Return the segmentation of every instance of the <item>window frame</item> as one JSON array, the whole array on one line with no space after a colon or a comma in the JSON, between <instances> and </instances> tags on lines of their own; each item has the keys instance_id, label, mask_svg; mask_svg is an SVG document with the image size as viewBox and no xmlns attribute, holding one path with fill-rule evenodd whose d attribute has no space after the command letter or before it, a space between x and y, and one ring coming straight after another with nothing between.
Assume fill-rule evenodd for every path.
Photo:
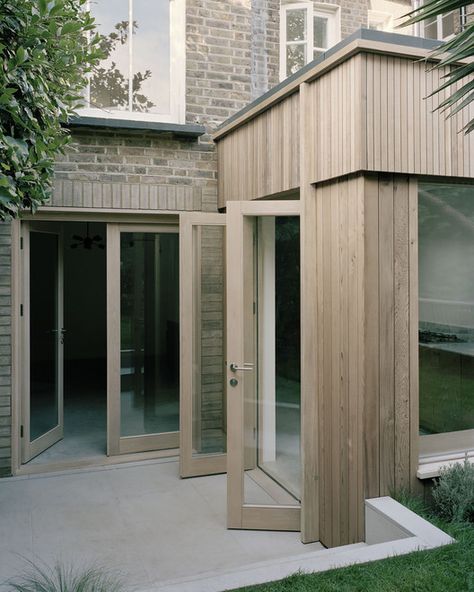
<instances>
[{"instance_id":1,"label":"window frame","mask_svg":"<svg viewBox=\"0 0 474 592\"><path fill-rule=\"evenodd\" d=\"M464 463L464 461L474 462L474 428L429 434L418 434L417 450L418 454L418 462L417 477L422 480L439 476L441 469L446 467ZM471 187L474 191L474 183L466 178L457 180L451 177L445 177L435 183L441 185L457 185ZM416 344L413 344L417 351L418 359L418 373L420 368L419 355L420 342L418 337L419 327L419 311L417 321L418 325ZM434 183L431 179L419 179L417 186L417 216L418 218L420 181ZM419 430L420 390L420 382L418 378L417 396L418 400L417 431ZM417 274L417 282L419 287L420 270L418 261ZM419 228L417 234L417 244L419 249ZM419 292L417 298L419 303Z\"/></svg>"},{"instance_id":2,"label":"window frame","mask_svg":"<svg viewBox=\"0 0 474 592\"><path fill-rule=\"evenodd\" d=\"M125 110L117 111L112 111L102 108L90 106L90 84L86 86L86 101L89 106L77 110L77 116L82 117L98 117L113 120L123 120L147 122L154 122L184 124L186 120L185 85L186 67L186 0L169 0L170 6L170 113L151 113ZM90 10L92 0L88 0L86 9ZM130 10L133 0L128 0Z\"/></svg>"},{"instance_id":3,"label":"window frame","mask_svg":"<svg viewBox=\"0 0 474 592\"><path fill-rule=\"evenodd\" d=\"M388 32L393 31L393 15L387 12L368 9L368 26L370 30L370 25L371 23L379 25L382 25L382 29L372 29L375 30L379 30Z\"/></svg>"},{"instance_id":4,"label":"window frame","mask_svg":"<svg viewBox=\"0 0 474 592\"><path fill-rule=\"evenodd\" d=\"M454 37L456 33L454 33L445 37L440 36L440 31L442 35L443 25L443 18L448 13L441 15L437 15L436 19L437 35L436 40L443 41L450 41ZM459 24L462 30L466 23L466 7L463 7L458 10L452 11L457 13L456 17L460 22L455 25ZM425 38L425 21L421 21L414 24L415 28L414 35ZM422 6L423 2L420 0L413 0L413 8L416 9Z\"/></svg>"},{"instance_id":5,"label":"window frame","mask_svg":"<svg viewBox=\"0 0 474 592\"><path fill-rule=\"evenodd\" d=\"M314 60L314 49L322 49L314 47L314 17L317 16L328 19L328 47L322 51L326 51L340 41L341 37L341 32L340 15L341 9L339 5L328 3L313 2L310 0L305 0L301 2L293 2L281 5L280 10L280 80L283 80L292 74L287 74L287 49L288 45L305 45L306 55L305 65ZM287 40L287 14L289 10L306 10L306 37L305 41L292 42Z\"/></svg>"}]
</instances>

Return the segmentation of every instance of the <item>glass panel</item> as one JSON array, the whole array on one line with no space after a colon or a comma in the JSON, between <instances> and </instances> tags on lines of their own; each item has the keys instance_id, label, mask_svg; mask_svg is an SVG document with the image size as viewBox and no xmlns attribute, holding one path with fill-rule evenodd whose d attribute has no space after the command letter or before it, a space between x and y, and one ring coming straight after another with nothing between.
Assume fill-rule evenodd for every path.
<instances>
[{"instance_id":1,"label":"glass panel","mask_svg":"<svg viewBox=\"0 0 474 592\"><path fill-rule=\"evenodd\" d=\"M258 263L256 275L258 288L257 350L258 354L256 417L257 438L253 442L256 465L252 465L252 456L247 449L245 497L247 503L295 503L300 497L301 460L300 455L300 420L301 400L300 377L300 249L299 216L260 217L258 228ZM246 393L247 417L247 432L250 432L252 417L250 396ZM249 434L247 441L248 450L252 441Z\"/></svg>"},{"instance_id":2,"label":"glass panel","mask_svg":"<svg viewBox=\"0 0 474 592\"><path fill-rule=\"evenodd\" d=\"M427 434L449 432L474 428L474 275L472 271L474 259L474 187L460 185L420 184L419 195L419 307L420 401L420 434Z\"/></svg>"},{"instance_id":3,"label":"glass panel","mask_svg":"<svg viewBox=\"0 0 474 592\"><path fill-rule=\"evenodd\" d=\"M442 16L442 38L444 39L452 35L454 35L455 31L456 21L456 15L459 14L455 12L451 12Z\"/></svg>"},{"instance_id":4,"label":"glass panel","mask_svg":"<svg viewBox=\"0 0 474 592\"><path fill-rule=\"evenodd\" d=\"M287 76L293 74L299 70L305 65L306 61L306 44L300 44L296 45L287 45Z\"/></svg>"},{"instance_id":5,"label":"glass panel","mask_svg":"<svg viewBox=\"0 0 474 592\"><path fill-rule=\"evenodd\" d=\"M132 436L177 431L179 427L179 284L178 233L133 233L121 233L121 297L121 436Z\"/></svg>"},{"instance_id":6,"label":"glass panel","mask_svg":"<svg viewBox=\"0 0 474 592\"><path fill-rule=\"evenodd\" d=\"M225 410L225 396L224 316L225 304L224 258L225 230L224 226L199 226L193 228L193 274L195 289L193 302L195 307L194 316L195 322L193 352L193 454L222 453L226 451Z\"/></svg>"},{"instance_id":7,"label":"glass panel","mask_svg":"<svg viewBox=\"0 0 474 592\"><path fill-rule=\"evenodd\" d=\"M129 47L128 43L129 31L129 5L128 0L95 0L90 6L97 25L97 31L101 36L101 47L107 56L94 70L91 76L90 87L90 108L102 108L114 111L129 110Z\"/></svg>"},{"instance_id":8,"label":"glass panel","mask_svg":"<svg viewBox=\"0 0 474 592\"><path fill-rule=\"evenodd\" d=\"M307 23L306 24L307 13L307 9L294 9L286 11L286 38L287 42L298 41L305 41L306 37Z\"/></svg>"},{"instance_id":9,"label":"glass panel","mask_svg":"<svg viewBox=\"0 0 474 592\"><path fill-rule=\"evenodd\" d=\"M434 39L438 39L438 34L437 17L430 17L424 21L424 37L427 38Z\"/></svg>"},{"instance_id":10,"label":"glass panel","mask_svg":"<svg viewBox=\"0 0 474 592\"><path fill-rule=\"evenodd\" d=\"M33 441L58 425L58 337L58 235L46 233L30 232L30 239L30 424L30 440Z\"/></svg>"},{"instance_id":11,"label":"glass panel","mask_svg":"<svg viewBox=\"0 0 474 592\"><path fill-rule=\"evenodd\" d=\"M165 0L133 0L133 18L134 26L133 49L133 111L160 113L166 113L170 111L170 0Z\"/></svg>"},{"instance_id":12,"label":"glass panel","mask_svg":"<svg viewBox=\"0 0 474 592\"><path fill-rule=\"evenodd\" d=\"M327 49L328 47L328 18L324 17L314 16L314 48Z\"/></svg>"}]
</instances>

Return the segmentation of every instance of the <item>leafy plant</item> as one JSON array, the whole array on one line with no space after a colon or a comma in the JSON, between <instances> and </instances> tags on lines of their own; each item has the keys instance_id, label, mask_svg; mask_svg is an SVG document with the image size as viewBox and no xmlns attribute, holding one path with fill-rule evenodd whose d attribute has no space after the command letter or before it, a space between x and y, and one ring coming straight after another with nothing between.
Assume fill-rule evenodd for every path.
<instances>
[{"instance_id":1,"label":"leafy plant","mask_svg":"<svg viewBox=\"0 0 474 592\"><path fill-rule=\"evenodd\" d=\"M443 76L444 82L428 96L432 96L446 89L453 90L452 86L460 83L460 87L449 94L446 99L442 100L437 108L442 111L449 110L448 117L452 117L461 110L468 107L474 99L474 81L471 77L474 73L474 61L470 58L474 58L474 20L470 14L461 30L454 35L450 40L442 44L431 53L431 57L440 59L433 65L433 69L449 67L448 73ZM472 6L472 1L462 0L427 0L426 2L407 14L408 20L404 21L401 26L406 26L432 19L440 15L445 15L453 11L459 14L462 8ZM466 134L474 130L474 119L471 119L464 128ZM468 61L460 65L461 60Z\"/></svg>"},{"instance_id":2,"label":"leafy plant","mask_svg":"<svg viewBox=\"0 0 474 592\"><path fill-rule=\"evenodd\" d=\"M460 522L467 521L474 522L474 465L466 459L464 464L456 464L441 470L439 479L433 489L433 499L437 513L446 520L453 522Z\"/></svg>"},{"instance_id":3,"label":"leafy plant","mask_svg":"<svg viewBox=\"0 0 474 592\"><path fill-rule=\"evenodd\" d=\"M23 207L34 211L49 198L51 192L54 159L69 141L68 131L64 126L83 99L82 94L88 74L103 55L99 46L100 38L94 32L94 20L85 9L87 0L0 0L0 220L18 216Z\"/></svg>"},{"instance_id":4,"label":"leafy plant","mask_svg":"<svg viewBox=\"0 0 474 592\"><path fill-rule=\"evenodd\" d=\"M120 580L99 567L90 567L82 570L78 570L65 566L58 562L52 567L35 563L27 560L27 566L24 574L8 582L10 592L123 592L124 588Z\"/></svg>"}]
</instances>

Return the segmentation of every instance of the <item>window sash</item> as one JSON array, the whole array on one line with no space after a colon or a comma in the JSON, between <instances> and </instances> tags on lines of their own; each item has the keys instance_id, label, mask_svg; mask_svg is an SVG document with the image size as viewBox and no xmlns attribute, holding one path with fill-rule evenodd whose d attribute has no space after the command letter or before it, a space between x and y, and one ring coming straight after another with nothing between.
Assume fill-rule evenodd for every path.
<instances>
[{"instance_id":1,"label":"window sash","mask_svg":"<svg viewBox=\"0 0 474 592\"><path fill-rule=\"evenodd\" d=\"M169 112L161 113L154 113L133 111L133 35L128 34L129 68L128 108L123 110L109 110L91 106L91 90L90 81L85 90L85 98L87 106L78 110L78 115L111 119L124 119L134 121L174 123L185 123L185 6L186 0L170 0L170 61L169 65L170 81ZM128 15L129 23L133 23L133 0L128 0ZM88 0L86 9L91 10L92 1Z\"/></svg>"},{"instance_id":2,"label":"window sash","mask_svg":"<svg viewBox=\"0 0 474 592\"><path fill-rule=\"evenodd\" d=\"M280 25L280 79L282 80L289 76L287 57L287 48L291 46L300 45L305 45L305 64L315 59L315 52L323 53L340 40L340 7L332 4L324 4L316 5L312 2L307 2L292 3L281 6ZM296 10L301 10L306 12L306 29L305 40L293 41L287 40L287 12ZM328 21L326 33L327 41L327 47L319 47L314 44L314 23L315 17L319 17Z\"/></svg>"}]
</instances>

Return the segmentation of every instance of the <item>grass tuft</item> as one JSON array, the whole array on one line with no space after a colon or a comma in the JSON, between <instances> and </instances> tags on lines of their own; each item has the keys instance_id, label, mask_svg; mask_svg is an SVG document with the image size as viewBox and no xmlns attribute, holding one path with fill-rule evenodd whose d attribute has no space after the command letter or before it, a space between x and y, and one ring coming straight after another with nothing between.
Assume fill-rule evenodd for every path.
<instances>
[{"instance_id":1,"label":"grass tuft","mask_svg":"<svg viewBox=\"0 0 474 592\"><path fill-rule=\"evenodd\" d=\"M124 592L124 588L120 579L103 568L96 566L80 569L57 562L51 567L44 563L38 563L25 559L25 568L22 574L8 582L9 592Z\"/></svg>"}]
</instances>

